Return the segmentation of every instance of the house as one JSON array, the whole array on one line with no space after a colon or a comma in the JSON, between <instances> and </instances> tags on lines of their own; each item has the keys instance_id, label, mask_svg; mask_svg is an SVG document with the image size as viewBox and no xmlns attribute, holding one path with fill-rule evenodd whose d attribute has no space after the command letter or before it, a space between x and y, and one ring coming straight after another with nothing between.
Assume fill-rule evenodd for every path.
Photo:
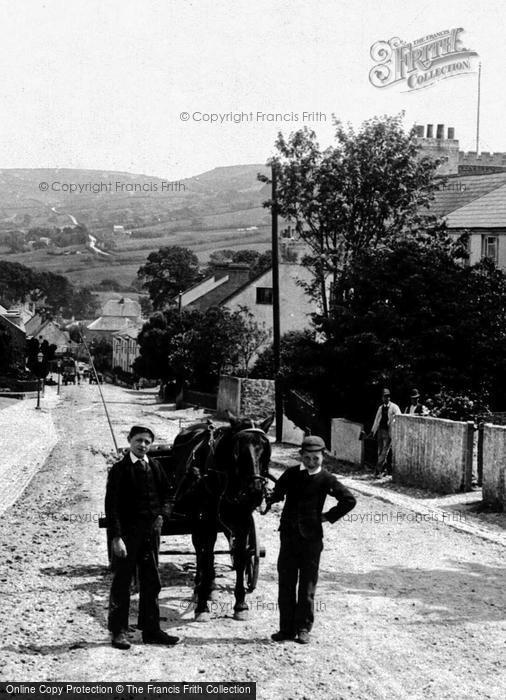
<instances>
[{"instance_id":1,"label":"house","mask_svg":"<svg viewBox=\"0 0 506 700\"><path fill-rule=\"evenodd\" d=\"M63 354L69 350L71 345L70 336L68 332L61 329L58 323L52 320L46 320L36 314L25 324L26 332L28 337L35 337L41 342L45 340L51 345L56 345L56 354Z\"/></svg>"},{"instance_id":2,"label":"house","mask_svg":"<svg viewBox=\"0 0 506 700\"><path fill-rule=\"evenodd\" d=\"M466 230L469 234L469 263L474 264L485 258L491 259L499 269L506 271L506 183L453 211L446 218L447 226L450 233L456 237Z\"/></svg>"},{"instance_id":3,"label":"house","mask_svg":"<svg viewBox=\"0 0 506 700\"><path fill-rule=\"evenodd\" d=\"M112 368L119 367L126 372L132 372L132 365L134 361L139 355L139 347L137 341L139 330L136 328L130 327L113 336L112 363Z\"/></svg>"},{"instance_id":4,"label":"house","mask_svg":"<svg viewBox=\"0 0 506 700\"><path fill-rule=\"evenodd\" d=\"M126 330L128 328L138 328L142 325L141 310L140 304L136 301L126 297L118 299L110 299L104 304L100 317L96 319L86 326L85 336L88 340L104 338L110 339L119 332Z\"/></svg>"},{"instance_id":5,"label":"house","mask_svg":"<svg viewBox=\"0 0 506 700\"><path fill-rule=\"evenodd\" d=\"M317 311L315 303L306 293L300 282L309 282L312 278L309 270L297 263L282 261L279 265L280 326L281 335L290 331L298 331L309 327L311 322L311 314ZM272 337L273 323L273 295L272 268L269 268L241 286L220 302L220 306L225 306L234 311L246 306L253 314L258 325L269 331Z\"/></svg>"},{"instance_id":6,"label":"house","mask_svg":"<svg viewBox=\"0 0 506 700\"><path fill-rule=\"evenodd\" d=\"M244 285L249 280L250 268L246 263L224 263L215 267L214 274L181 293L178 300L180 308L188 306L204 311L213 306L219 306L225 298Z\"/></svg>"},{"instance_id":7,"label":"house","mask_svg":"<svg viewBox=\"0 0 506 700\"><path fill-rule=\"evenodd\" d=\"M18 364L24 365L26 354L26 332L23 320L18 311L9 311L0 305L0 330L8 333L10 340L13 358L18 358Z\"/></svg>"}]
</instances>

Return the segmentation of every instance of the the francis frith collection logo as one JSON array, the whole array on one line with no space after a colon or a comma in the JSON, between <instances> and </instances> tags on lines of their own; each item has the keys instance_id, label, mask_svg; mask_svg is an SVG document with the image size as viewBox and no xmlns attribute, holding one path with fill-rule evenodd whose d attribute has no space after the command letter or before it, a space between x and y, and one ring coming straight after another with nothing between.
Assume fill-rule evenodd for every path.
<instances>
[{"instance_id":1,"label":"the francis frith collection logo","mask_svg":"<svg viewBox=\"0 0 506 700\"><path fill-rule=\"evenodd\" d=\"M398 37L394 37L387 41L377 41L370 49L371 58L377 64L370 70L369 79L373 86L382 88L397 84L405 85L408 91L418 90L433 84L439 80L467 73L472 71L471 58L479 55L475 52L462 46L460 35L464 31L461 27L439 32L420 38L409 43L402 40Z\"/></svg>"}]
</instances>

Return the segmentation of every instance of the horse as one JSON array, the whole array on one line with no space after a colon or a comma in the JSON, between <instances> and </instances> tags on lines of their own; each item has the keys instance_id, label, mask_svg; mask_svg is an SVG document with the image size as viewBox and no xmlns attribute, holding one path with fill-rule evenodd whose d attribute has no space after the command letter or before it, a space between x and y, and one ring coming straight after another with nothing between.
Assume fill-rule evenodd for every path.
<instances>
[{"instance_id":1,"label":"horse","mask_svg":"<svg viewBox=\"0 0 506 700\"><path fill-rule=\"evenodd\" d=\"M192 541L196 553L195 602L195 619L200 622L210 619L209 601L214 589L215 570L214 565L214 548L218 532L223 530L229 539L233 564L236 573L234 615L235 620L247 620L249 607L245 599L246 591L244 581L247 558L247 540L253 510L259 506L265 497L271 451L270 444L266 434L273 420L273 415L258 423L248 418L237 418L229 413L230 426L215 427L210 423L199 423L187 427L176 436L173 445L174 482L176 486L173 515L182 514L189 518Z\"/></svg>"}]
</instances>

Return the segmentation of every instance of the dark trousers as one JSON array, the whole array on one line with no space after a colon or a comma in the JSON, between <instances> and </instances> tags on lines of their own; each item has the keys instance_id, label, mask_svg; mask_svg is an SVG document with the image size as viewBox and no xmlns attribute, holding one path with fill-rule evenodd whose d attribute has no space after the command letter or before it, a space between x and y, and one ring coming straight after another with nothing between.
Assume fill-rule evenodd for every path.
<instances>
[{"instance_id":1,"label":"dark trousers","mask_svg":"<svg viewBox=\"0 0 506 700\"><path fill-rule=\"evenodd\" d=\"M158 595L161 589L161 585L158 568L158 555L160 540L159 535L155 532L147 530L140 530L134 533L123 537L127 551L127 557L123 559L115 557L113 563L114 571L109 600L108 628L114 634L128 629L130 597L130 586L137 566L139 581L139 604L138 627L144 631L150 632L159 630L159 612Z\"/></svg>"},{"instance_id":2,"label":"dark trousers","mask_svg":"<svg viewBox=\"0 0 506 700\"><path fill-rule=\"evenodd\" d=\"M320 558L323 547L322 539L310 540L304 539L300 535L282 532L280 550L278 560L278 572L279 580L278 599L280 618L280 631L289 635L293 635L302 630L310 631L314 621L314 597L317 583Z\"/></svg>"}]
</instances>

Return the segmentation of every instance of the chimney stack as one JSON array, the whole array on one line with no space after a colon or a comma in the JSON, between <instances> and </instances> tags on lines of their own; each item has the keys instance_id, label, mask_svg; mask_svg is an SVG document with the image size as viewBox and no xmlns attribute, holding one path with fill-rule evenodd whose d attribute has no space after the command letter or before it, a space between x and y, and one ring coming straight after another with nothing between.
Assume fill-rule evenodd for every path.
<instances>
[{"instance_id":1,"label":"chimney stack","mask_svg":"<svg viewBox=\"0 0 506 700\"><path fill-rule=\"evenodd\" d=\"M447 138L452 140L455 139L455 131L454 127L448 127L447 136Z\"/></svg>"},{"instance_id":2,"label":"chimney stack","mask_svg":"<svg viewBox=\"0 0 506 700\"><path fill-rule=\"evenodd\" d=\"M437 127L437 131L436 138L439 139L444 139L444 124L438 124Z\"/></svg>"},{"instance_id":3,"label":"chimney stack","mask_svg":"<svg viewBox=\"0 0 506 700\"><path fill-rule=\"evenodd\" d=\"M427 138L433 138L433 126L432 124L428 124L427 126L426 135Z\"/></svg>"},{"instance_id":4,"label":"chimney stack","mask_svg":"<svg viewBox=\"0 0 506 700\"><path fill-rule=\"evenodd\" d=\"M423 138L424 136L424 126L422 125L415 125L415 132L417 137L419 138Z\"/></svg>"}]
</instances>

